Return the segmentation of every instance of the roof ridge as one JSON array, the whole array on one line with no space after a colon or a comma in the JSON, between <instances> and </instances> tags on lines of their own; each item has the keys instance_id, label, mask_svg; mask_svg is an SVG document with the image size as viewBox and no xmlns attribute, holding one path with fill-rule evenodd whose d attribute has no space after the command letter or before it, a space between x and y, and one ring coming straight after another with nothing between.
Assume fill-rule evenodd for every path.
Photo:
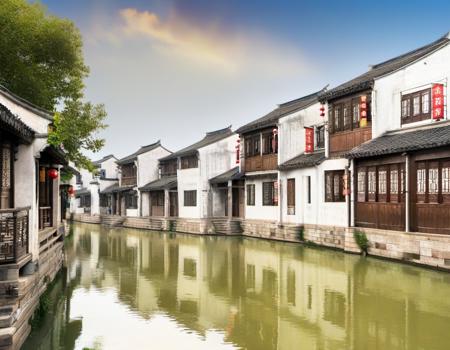
<instances>
[{"instance_id":1,"label":"roof ridge","mask_svg":"<svg viewBox=\"0 0 450 350\"><path fill-rule=\"evenodd\" d=\"M436 45L444 43L449 41L448 34L447 34L432 42L415 49L409 51L387 60L373 65L371 65L371 69L376 69L387 64L389 64L395 61L399 61L404 58L413 54L418 53L423 50L426 49L430 48Z\"/></svg>"},{"instance_id":2,"label":"roof ridge","mask_svg":"<svg viewBox=\"0 0 450 350\"><path fill-rule=\"evenodd\" d=\"M291 100L283 103L277 104L278 108L281 107L285 107L291 105L291 104L299 102L303 100L306 100L312 97L317 96L328 88L329 84L328 84L320 90L309 94L296 99Z\"/></svg>"},{"instance_id":3,"label":"roof ridge","mask_svg":"<svg viewBox=\"0 0 450 350\"><path fill-rule=\"evenodd\" d=\"M228 127L212 131L208 132L206 132L206 136L211 136L220 134L225 133L229 131L231 131L231 129L232 125L229 125Z\"/></svg>"}]
</instances>

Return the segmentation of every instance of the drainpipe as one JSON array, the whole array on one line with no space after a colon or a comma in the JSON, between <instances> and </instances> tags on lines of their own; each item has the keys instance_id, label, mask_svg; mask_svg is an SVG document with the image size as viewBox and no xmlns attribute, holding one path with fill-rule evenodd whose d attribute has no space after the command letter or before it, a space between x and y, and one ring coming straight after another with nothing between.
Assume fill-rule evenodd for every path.
<instances>
[{"instance_id":1,"label":"drainpipe","mask_svg":"<svg viewBox=\"0 0 450 350\"><path fill-rule=\"evenodd\" d=\"M351 200L350 191L349 191L351 187L350 170L350 161L348 161L348 165L346 166L345 167L346 183L347 181L346 195L345 197L347 209L347 227L350 227L351 225Z\"/></svg>"},{"instance_id":2,"label":"drainpipe","mask_svg":"<svg viewBox=\"0 0 450 350\"><path fill-rule=\"evenodd\" d=\"M350 159L350 180L349 184L350 188L350 227L354 227L355 225L355 221L356 201L356 194L355 190L356 172L354 159Z\"/></svg>"},{"instance_id":3,"label":"drainpipe","mask_svg":"<svg viewBox=\"0 0 450 350\"><path fill-rule=\"evenodd\" d=\"M410 190L409 192L410 184L410 176L409 172L410 168L410 158L409 154L404 154L405 156L405 179L404 177L405 185L405 230L406 232L410 232Z\"/></svg>"}]
</instances>

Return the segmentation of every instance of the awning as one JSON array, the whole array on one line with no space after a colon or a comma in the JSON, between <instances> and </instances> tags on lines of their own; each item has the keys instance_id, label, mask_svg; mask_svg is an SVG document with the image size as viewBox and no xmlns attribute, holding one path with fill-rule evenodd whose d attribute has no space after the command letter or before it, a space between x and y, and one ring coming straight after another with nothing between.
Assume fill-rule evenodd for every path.
<instances>
[{"instance_id":1,"label":"awning","mask_svg":"<svg viewBox=\"0 0 450 350\"><path fill-rule=\"evenodd\" d=\"M224 183L229 181L232 180L238 180L243 178L244 174L240 172L239 171L239 166L236 167L231 169L217 176L210 179L209 182L212 184Z\"/></svg>"},{"instance_id":2,"label":"awning","mask_svg":"<svg viewBox=\"0 0 450 350\"><path fill-rule=\"evenodd\" d=\"M166 176L151 182L140 188L140 191L144 192L161 190L168 189L172 189L177 187L177 176Z\"/></svg>"},{"instance_id":3,"label":"awning","mask_svg":"<svg viewBox=\"0 0 450 350\"><path fill-rule=\"evenodd\" d=\"M8 108L1 104L0 105L0 130L3 130L17 137L19 141L23 143L30 144L35 136L35 131L29 127L22 121L11 112Z\"/></svg>"},{"instance_id":4,"label":"awning","mask_svg":"<svg viewBox=\"0 0 450 350\"><path fill-rule=\"evenodd\" d=\"M75 193L75 197L79 197L83 196L92 194L91 193L90 190L86 188L81 188L83 189L76 190Z\"/></svg>"},{"instance_id":5,"label":"awning","mask_svg":"<svg viewBox=\"0 0 450 350\"><path fill-rule=\"evenodd\" d=\"M352 159L379 156L427 149L448 146L450 145L450 126L448 122L443 125L436 125L411 131L405 131L390 132L383 135L356 147L346 154L346 157Z\"/></svg>"},{"instance_id":6,"label":"awning","mask_svg":"<svg viewBox=\"0 0 450 350\"><path fill-rule=\"evenodd\" d=\"M116 183L116 184L110 186L106 188L102 191L99 193L104 194L109 194L122 192L131 191L133 190L134 186L118 186L120 185Z\"/></svg>"},{"instance_id":7,"label":"awning","mask_svg":"<svg viewBox=\"0 0 450 350\"><path fill-rule=\"evenodd\" d=\"M62 149L54 147L55 146L49 145L42 151L41 152L41 159L40 157L41 162L55 163L61 165L67 166L68 162L66 158L66 155Z\"/></svg>"},{"instance_id":8,"label":"awning","mask_svg":"<svg viewBox=\"0 0 450 350\"><path fill-rule=\"evenodd\" d=\"M325 159L325 154L324 150L319 152L309 153L303 153L285 162L279 166L279 170L285 170L298 169L312 167L316 166L322 163Z\"/></svg>"}]
</instances>

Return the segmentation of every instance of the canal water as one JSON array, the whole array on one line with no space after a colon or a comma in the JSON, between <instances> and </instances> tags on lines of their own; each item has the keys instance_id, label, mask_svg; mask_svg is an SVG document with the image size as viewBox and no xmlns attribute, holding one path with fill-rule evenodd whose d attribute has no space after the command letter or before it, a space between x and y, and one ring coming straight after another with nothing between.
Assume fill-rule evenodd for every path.
<instances>
[{"instance_id":1,"label":"canal water","mask_svg":"<svg viewBox=\"0 0 450 350\"><path fill-rule=\"evenodd\" d=\"M277 350L296 349L314 350L361 349L450 349L450 274L313 247L236 237L197 236L124 229L110 229L96 225L76 224L70 237L66 238L66 266L48 292L50 311L33 332L23 348L27 350L76 349L139 350L144 349L216 350L228 349Z\"/></svg>"}]
</instances>

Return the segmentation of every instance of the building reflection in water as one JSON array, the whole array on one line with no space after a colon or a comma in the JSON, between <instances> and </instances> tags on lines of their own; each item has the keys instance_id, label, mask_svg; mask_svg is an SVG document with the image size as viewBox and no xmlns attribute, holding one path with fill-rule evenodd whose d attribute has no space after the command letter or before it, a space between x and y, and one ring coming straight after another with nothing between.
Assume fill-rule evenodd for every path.
<instances>
[{"instance_id":1,"label":"building reflection in water","mask_svg":"<svg viewBox=\"0 0 450 350\"><path fill-rule=\"evenodd\" d=\"M177 344L181 348L197 348L203 342L206 349L228 349L232 348L257 349L447 349L450 339L447 329L450 322L450 278L448 274L325 250L251 239L180 235L124 229L110 229L88 225L76 225L73 236L66 243L66 269L54 289L57 296L53 312L41 329L33 334L25 349L73 349L96 343L110 349L110 337L117 337L113 330L127 329L127 334L121 334L137 346L168 349ZM96 324L89 323L91 313L104 314L104 319ZM112 310L119 307L128 311L114 314ZM167 326L168 322L176 327L166 332ZM195 342L189 343L188 336L195 337ZM110 327L116 323L123 327Z\"/></svg>"}]
</instances>

